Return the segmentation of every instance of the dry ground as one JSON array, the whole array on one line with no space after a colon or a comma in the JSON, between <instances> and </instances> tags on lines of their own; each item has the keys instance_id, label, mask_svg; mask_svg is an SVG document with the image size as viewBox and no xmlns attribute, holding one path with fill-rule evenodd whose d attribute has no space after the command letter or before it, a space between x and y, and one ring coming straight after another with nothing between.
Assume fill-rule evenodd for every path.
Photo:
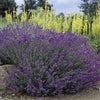
<instances>
[{"instance_id":1,"label":"dry ground","mask_svg":"<svg viewBox=\"0 0 100 100\"><path fill-rule=\"evenodd\" d=\"M60 97L54 96L56 97L32 97L24 95L23 95L20 93L16 91L15 93L15 91L5 90L1 90L0 93L0 100L100 100L100 90L98 89L93 88L89 88L89 89L83 91L83 94L78 93L74 95L64 95Z\"/></svg>"}]
</instances>

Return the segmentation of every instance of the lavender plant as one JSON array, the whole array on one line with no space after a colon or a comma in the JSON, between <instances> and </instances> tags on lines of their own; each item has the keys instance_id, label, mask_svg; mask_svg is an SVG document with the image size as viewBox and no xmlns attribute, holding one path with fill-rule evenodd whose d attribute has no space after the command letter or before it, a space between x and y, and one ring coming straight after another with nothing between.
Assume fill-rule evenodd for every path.
<instances>
[{"instance_id":1,"label":"lavender plant","mask_svg":"<svg viewBox=\"0 0 100 100\"><path fill-rule=\"evenodd\" d=\"M5 58L5 59L9 58L10 59L12 63L17 65L17 68L7 76L7 82L9 82L9 88L13 90L18 90L23 93L34 96L47 96L60 95L66 93L76 93L82 90L91 86L95 86L100 79L100 75L98 71L100 67L100 55L98 54L96 49L91 49L86 40L82 37L70 32L61 33L57 33L53 31L49 30L47 30L43 31L40 26L35 26L23 23L22 25L20 24L16 24L15 26L9 25L1 31L0 32L0 43L3 47L4 48L0 48L0 56Z\"/></svg>"}]
</instances>

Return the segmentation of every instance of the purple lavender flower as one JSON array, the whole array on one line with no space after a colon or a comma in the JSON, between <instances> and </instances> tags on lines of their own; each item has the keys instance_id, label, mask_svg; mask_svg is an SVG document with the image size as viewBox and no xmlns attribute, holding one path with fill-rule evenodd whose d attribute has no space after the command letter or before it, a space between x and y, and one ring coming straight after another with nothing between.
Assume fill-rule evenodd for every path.
<instances>
[{"instance_id":1,"label":"purple lavender flower","mask_svg":"<svg viewBox=\"0 0 100 100\"><path fill-rule=\"evenodd\" d=\"M40 26L36 26L24 23L17 23L19 24L11 25L11 24L6 27L1 31L0 29L0 57L3 58L10 63L14 64L18 67L17 68L7 76L7 80L10 84L10 89L16 89L29 95L40 96L47 96L60 95L64 93L75 93L81 90L90 86L96 86L97 82L100 81L100 75L98 70L100 69L100 55L98 54L96 49L91 49L87 42L84 38L73 33L69 32L61 33L63 32L57 33L54 31L48 30L44 30L44 32Z\"/></svg>"}]
</instances>

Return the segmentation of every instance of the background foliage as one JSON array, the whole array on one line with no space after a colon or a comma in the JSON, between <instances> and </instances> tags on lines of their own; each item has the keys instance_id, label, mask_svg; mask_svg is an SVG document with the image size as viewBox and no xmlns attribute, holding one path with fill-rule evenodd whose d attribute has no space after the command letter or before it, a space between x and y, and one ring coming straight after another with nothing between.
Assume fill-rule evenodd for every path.
<instances>
[{"instance_id":1,"label":"background foliage","mask_svg":"<svg viewBox=\"0 0 100 100\"><path fill-rule=\"evenodd\" d=\"M0 15L2 15L2 17L5 17L5 13L6 9L10 14L13 10L14 7L15 9L16 10L18 6L16 4L15 0L0 0Z\"/></svg>"}]
</instances>

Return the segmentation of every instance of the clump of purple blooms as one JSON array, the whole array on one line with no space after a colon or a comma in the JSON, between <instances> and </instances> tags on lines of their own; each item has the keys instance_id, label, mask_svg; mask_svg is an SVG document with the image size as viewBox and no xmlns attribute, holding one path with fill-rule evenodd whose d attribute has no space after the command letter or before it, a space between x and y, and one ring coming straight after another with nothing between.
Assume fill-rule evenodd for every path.
<instances>
[{"instance_id":1,"label":"clump of purple blooms","mask_svg":"<svg viewBox=\"0 0 100 100\"><path fill-rule=\"evenodd\" d=\"M97 53L96 49L91 49L86 40L82 37L70 32L61 33L57 33L53 31L49 30L44 31L38 26L31 25L23 23L23 24L18 23L20 24L12 25L8 25L7 27L0 31L0 44L3 48L0 48L0 56L10 60L13 64L17 65L17 68L13 71L15 72L11 72L7 78L7 80L10 84L9 88L13 90L18 90L23 93L34 96L47 96L60 95L66 93L75 93L80 91L91 86L95 86L100 79L100 75L98 71L100 67L100 55L98 54Z\"/></svg>"}]
</instances>

